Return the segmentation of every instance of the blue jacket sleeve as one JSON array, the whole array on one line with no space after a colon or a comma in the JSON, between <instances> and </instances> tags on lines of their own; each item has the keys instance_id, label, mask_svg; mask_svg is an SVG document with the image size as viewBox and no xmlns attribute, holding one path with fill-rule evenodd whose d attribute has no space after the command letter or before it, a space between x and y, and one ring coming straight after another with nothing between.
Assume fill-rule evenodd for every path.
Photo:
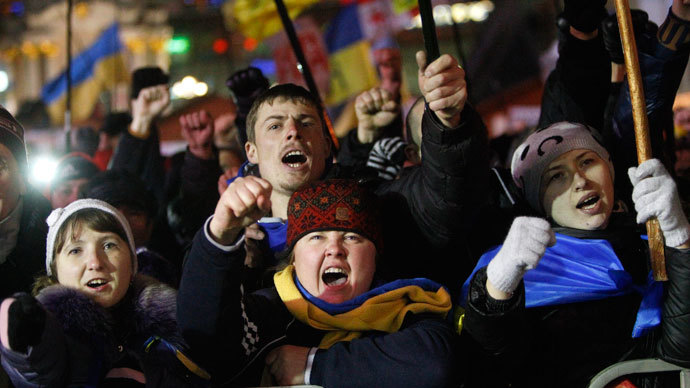
<instances>
[{"instance_id":1,"label":"blue jacket sleeve","mask_svg":"<svg viewBox=\"0 0 690 388\"><path fill-rule=\"evenodd\" d=\"M315 355L310 376L310 383L328 387L400 387L404 386L425 387L439 387L454 386L454 370L457 366L454 359L453 344L456 336L447 323L433 318L415 317L416 321L398 332L356 339L350 342L340 342L325 350L318 350Z\"/></svg>"}]
</instances>

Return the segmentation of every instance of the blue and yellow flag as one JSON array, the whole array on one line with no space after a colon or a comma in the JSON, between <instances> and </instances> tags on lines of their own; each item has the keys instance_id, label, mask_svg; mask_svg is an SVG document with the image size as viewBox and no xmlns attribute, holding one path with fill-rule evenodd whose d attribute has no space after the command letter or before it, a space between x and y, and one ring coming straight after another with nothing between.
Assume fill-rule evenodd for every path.
<instances>
[{"instance_id":1,"label":"blue and yellow flag","mask_svg":"<svg viewBox=\"0 0 690 388\"><path fill-rule=\"evenodd\" d=\"M357 4L352 4L341 9L337 16L332 21L326 33L325 38L329 54L329 64L331 75L329 94L326 101L327 105L336 105L353 96L378 84L378 80L375 68L370 58L370 45L361 28Z\"/></svg>"},{"instance_id":2,"label":"blue and yellow flag","mask_svg":"<svg viewBox=\"0 0 690 388\"><path fill-rule=\"evenodd\" d=\"M71 66L72 90L72 118L77 121L87 119L91 114L102 91L113 88L116 84L127 81L129 76L122 57L123 46L120 40L118 24L114 23L100 34L92 44L72 59ZM66 109L67 81L66 69L54 79L45 84L42 90L42 98L47 107L53 123L61 123Z\"/></svg>"},{"instance_id":3,"label":"blue and yellow flag","mask_svg":"<svg viewBox=\"0 0 690 388\"><path fill-rule=\"evenodd\" d=\"M233 3L227 2L228 6L223 10L228 14L232 14L237 23L237 26L244 36L253 38L260 41L281 31L283 26L274 0L237 0ZM290 18L294 20L304 9L318 2L318 0L285 0L284 4Z\"/></svg>"}]
</instances>

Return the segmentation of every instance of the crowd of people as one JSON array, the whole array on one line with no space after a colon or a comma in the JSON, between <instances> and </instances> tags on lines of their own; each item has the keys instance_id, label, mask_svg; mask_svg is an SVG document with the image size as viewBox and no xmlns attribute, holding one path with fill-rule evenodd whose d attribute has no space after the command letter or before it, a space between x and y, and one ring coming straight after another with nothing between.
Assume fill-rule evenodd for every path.
<instances>
[{"instance_id":1,"label":"crowd of people","mask_svg":"<svg viewBox=\"0 0 690 388\"><path fill-rule=\"evenodd\" d=\"M546 82L539 125L515 140L509 166L495 166L485 124L469 102L464 71L448 53L430 62L421 50L416 55L420 96L402 109L400 56L390 49L376 53L382 83L352 100L357 126L347 131L328 131L320 99L299 85L271 85L257 68L242 69L226 81L236 104L236 115L214 118L204 110L179 117L186 150L167 159L161 155L157 122L170 102L167 74L157 67L138 68L132 76L131 113L111 113L93 147L76 147L62 157L52 184L41 194L29 184L23 126L5 109L0 109L0 356L3 370L0 386L31 387L171 387L313 385L327 387L585 387L600 370L623 360L657 358L690 369L690 224L685 210L689 202L685 171L674 168L683 143L673 140L673 102L690 55L690 0L674 0L661 27L649 21L643 11L633 11L654 158L637 164L629 86L624 80L623 56L615 18L606 12L606 0L567 0L559 22L559 60ZM663 235L667 282L653 280L644 223L656 218ZM677 387L677 375L657 373L625 376L611 387Z\"/></svg>"}]
</instances>

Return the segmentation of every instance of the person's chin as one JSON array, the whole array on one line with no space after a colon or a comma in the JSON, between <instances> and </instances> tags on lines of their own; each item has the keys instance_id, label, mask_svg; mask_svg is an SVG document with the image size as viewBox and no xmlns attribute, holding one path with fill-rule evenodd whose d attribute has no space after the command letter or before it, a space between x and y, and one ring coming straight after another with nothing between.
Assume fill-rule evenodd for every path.
<instances>
[{"instance_id":1,"label":"person's chin","mask_svg":"<svg viewBox=\"0 0 690 388\"><path fill-rule=\"evenodd\" d=\"M311 182L310 177L307 173L302 175L294 175L289 178L285 182L283 186L287 189L294 192L303 187L306 184Z\"/></svg>"},{"instance_id":2,"label":"person's chin","mask_svg":"<svg viewBox=\"0 0 690 388\"><path fill-rule=\"evenodd\" d=\"M591 215L582 221L582 229L589 230L596 230L605 229L607 225L607 218L605 214L599 214Z\"/></svg>"}]
</instances>

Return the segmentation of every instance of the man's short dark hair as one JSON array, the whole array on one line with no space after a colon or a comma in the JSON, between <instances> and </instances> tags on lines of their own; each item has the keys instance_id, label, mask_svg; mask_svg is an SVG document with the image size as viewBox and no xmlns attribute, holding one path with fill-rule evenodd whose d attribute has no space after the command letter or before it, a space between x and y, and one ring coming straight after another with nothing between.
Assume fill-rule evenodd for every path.
<instances>
[{"instance_id":1,"label":"man's short dark hair","mask_svg":"<svg viewBox=\"0 0 690 388\"><path fill-rule=\"evenodd\" d=\"M265 103L272 104L277 99L281 99L293 102L298 102L305 105L314 107L318 112L320 108L320 101L311 92L300 86L290 83L273 86L257 97L252 106L247 116L246 127L247 137L248 141L255 142L255 127L259 108ZM324 124L319 111L319 116L322 122L322 127Z\"/></svg>"}]
</instances>

